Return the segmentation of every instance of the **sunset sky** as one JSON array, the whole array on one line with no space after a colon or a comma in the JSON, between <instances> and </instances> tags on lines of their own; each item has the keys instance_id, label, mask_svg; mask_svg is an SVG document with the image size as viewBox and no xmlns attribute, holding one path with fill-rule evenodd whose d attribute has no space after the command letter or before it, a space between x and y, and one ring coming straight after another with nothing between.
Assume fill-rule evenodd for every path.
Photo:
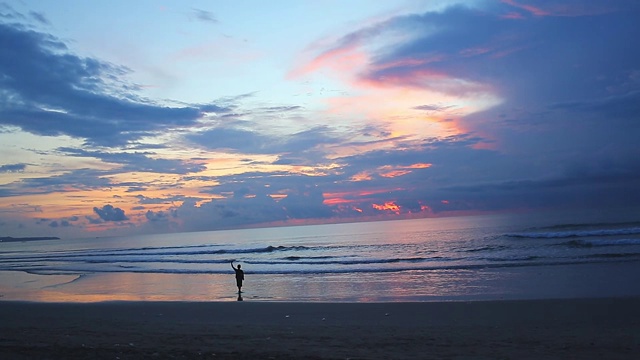
<instances>
[{"instance_id":1,"label":"sunset sky","mask_svg":"<svg viewBox=\"0 0 640 360\"><path fill-rule=\"evenodd\" d=\"M222 1L58 1L0 1L0 236L40 236L85 237L215 229L272 224L295 224L583 207L609 209L640 204L640 7L638 0L592 1L505 0L501 1Z\"/></svg>"}]
</instances>

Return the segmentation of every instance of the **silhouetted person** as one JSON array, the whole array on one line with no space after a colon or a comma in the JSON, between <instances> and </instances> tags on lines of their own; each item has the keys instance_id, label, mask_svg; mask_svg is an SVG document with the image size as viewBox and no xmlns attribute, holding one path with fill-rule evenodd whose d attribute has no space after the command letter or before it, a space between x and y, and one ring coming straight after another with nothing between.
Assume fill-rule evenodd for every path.
<instances>
[{"instance_id":1,"label":"silhouetted person","mask_svg":"<svg viewBox=\"0 0 640 360\"><path fill-rule=\"evenodd\" d=\"M241 289L243 280L244 280L244 273L242 269L241 271L241 266L239 263L235 268L233 264L234 261L231 261L231 265L235 272L235 276L238 289L238 293L241 293Z\"/></svg>"}]
</instances>

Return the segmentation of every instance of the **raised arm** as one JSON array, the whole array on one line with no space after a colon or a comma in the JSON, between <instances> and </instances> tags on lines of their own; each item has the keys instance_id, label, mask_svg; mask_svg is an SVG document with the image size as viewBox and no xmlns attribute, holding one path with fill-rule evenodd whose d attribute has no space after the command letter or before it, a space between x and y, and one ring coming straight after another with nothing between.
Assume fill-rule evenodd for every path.
<instances>
[{"instance_id":1,"label":"raised arm","mask_svg":"<svg viewBox=\"0 0 640 360\"><path fill-rule=\"evenodd\" d=\"M232 259L231 264L231 266L235 271L236 269L233 264L234 261Z\"/></svg>"}]
</instances>

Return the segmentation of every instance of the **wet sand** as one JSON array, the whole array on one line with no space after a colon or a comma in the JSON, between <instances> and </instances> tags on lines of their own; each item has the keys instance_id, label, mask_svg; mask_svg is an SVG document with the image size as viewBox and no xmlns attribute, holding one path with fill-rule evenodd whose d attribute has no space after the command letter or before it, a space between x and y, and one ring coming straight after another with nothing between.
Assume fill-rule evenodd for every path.
<instances>
[{"instance_id":1,"label":"wet sand","mask_svg":"<svg viewBox=\"0 0 640 360\"><path fill-rule=\"evenodd\" d=\"M640 354L640 298L601 298L590 299L454 302L376 303L193 302L137 302L59 303L0 302L0 358L5 359L336 359L637 359Z\"/></svg>"}]
</instances>

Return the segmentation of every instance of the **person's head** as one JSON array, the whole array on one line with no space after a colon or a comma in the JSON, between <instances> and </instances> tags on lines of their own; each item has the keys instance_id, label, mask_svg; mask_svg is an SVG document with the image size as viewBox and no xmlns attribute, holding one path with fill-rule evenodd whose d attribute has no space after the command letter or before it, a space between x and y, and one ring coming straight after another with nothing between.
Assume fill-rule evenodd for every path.
<instances>
[{"instance_id":1,"label":"person's head","mask_svg":"<svg viewBox=\"0 0 640 360\"><path fill-rule=\"evenodd\" d=\"M241 267L241 265L239 263L237 267L240 269Z\"/></svg>"}]
</instances>

